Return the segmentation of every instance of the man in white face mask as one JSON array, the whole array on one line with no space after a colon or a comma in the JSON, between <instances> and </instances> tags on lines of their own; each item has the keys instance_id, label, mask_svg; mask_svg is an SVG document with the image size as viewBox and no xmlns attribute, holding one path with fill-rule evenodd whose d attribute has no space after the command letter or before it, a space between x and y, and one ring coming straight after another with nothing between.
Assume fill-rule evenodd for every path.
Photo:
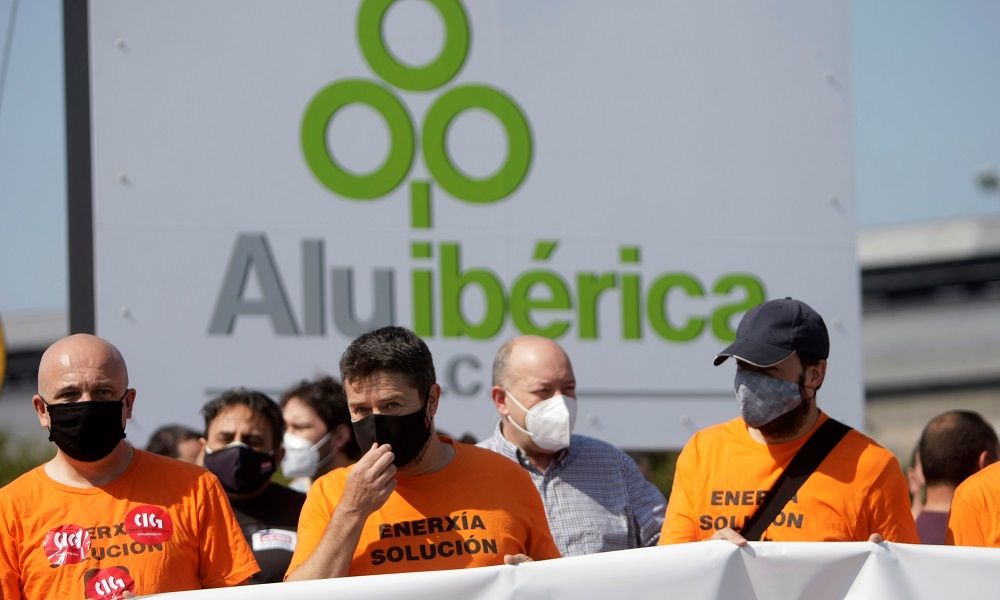
<instances>
[{"instance_id":1,"label":"man in white face mask","mask_svg":"<svg viewBox=\"0 0 1000 600\"><path fill-rule=\"evenodd\" d=\"M477 445L501 454L519 463L531 476L542 497L552 534L563 556L569 556L655 545L662 522L665 501L662 493L644 478L632 458L617 448L602 441L573 433L577 415L576 382L572 366L564 350L552 340L536 336L523 336L506 342L498 351L493 366L492 400L500 416L494 435Z\"/></svg>"},{"instance_id":2,"label":"man in white face mask","mask_svg":"<svg viewBox=\"0 0 1000 600\"><path fill-rule=\"evenodd\" d=\"M282 443L284 457L281 463L281 472L291 481L288 487L306 493L314 480L334 469L352 464L362 455L355 439L344 390L340 383L329 376L322 376L313 381L303 381L293 386L282 394L280 403L286 428Z\"/></svg>"}]
</instances>

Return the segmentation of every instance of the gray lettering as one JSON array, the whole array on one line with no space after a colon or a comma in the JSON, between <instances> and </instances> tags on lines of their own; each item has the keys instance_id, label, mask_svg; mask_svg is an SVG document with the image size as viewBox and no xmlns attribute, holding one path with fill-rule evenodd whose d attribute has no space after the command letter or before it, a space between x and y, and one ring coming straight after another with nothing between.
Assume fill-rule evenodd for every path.
<instances>
[{"instance_id":1,"label":"gray lettering","mask_svg":"<svg viewBox=\"0 0 1000 600\"><path fill-rule=\"evenodd\" d=\"M363 321L358 318L354 300L353 269L343 268L332 268L333 320L338 330L345 335L357 336L377 328L394 324L394 272L390 269L377 269L373 270L372 312L370 317Z\"/></svg>"},{"instance_id":2,"label":"gray lettering","mask_svg":"<svg viewBox=\"0 0 1000 600\"><path fill-rule=\"evenodd\" d=\"M302 241L303 295L303 327L305 335L323 335L325 331L324 306L324 277L325 273L324 254L324 244L322 239L306 239Z\"/></svg>"},{"instance_id":3,"label":"gray lettering","mask_svg":"<svg viewBox=\"0 0 1000 600\"><path fill-rule=\"evenodd\" d=\"M467 364L475 373L481 370L482 364L476 356L463 354L455 357L449 362L446 371L446 384L449 391L461 396L477 396L481 388L481 383L475 380L470 384L464 385L459 381L458 372L460 367Z\"/></svg>"},{"instance_id":4,"label":"gray lettering","mask_svg":"<svg viewBox=\"0 0 1000 600\"><path fill-rule=\"evenodd\" d=\"M277 335L298 335L291 309L265 235L260 234L240 234L237 239L209 327L209 334L231 335L235 327L236 317L243 315L262 315L269 318ZM248 300L243 297L251 271L256 273L263 298L256 300Z\"/></svg>"}]
</instances>

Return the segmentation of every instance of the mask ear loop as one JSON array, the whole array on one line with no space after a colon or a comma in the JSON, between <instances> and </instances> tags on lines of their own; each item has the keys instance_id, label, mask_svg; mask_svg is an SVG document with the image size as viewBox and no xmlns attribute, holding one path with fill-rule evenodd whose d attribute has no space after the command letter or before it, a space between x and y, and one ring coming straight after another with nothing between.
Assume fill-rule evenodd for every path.
<instances>
[{"instance_id":1,"label":"mask ear loop","mask_svg":"<svg viewBox=\"0 0 1000 600\"><path fill-rule=\"evenodd\" d=\"M527 430L527 415L529 411L512 393L505 389L505 393L525 414L525 427L520 426L515 420L511 414L507 413L507 421L509 422L522 433L528 436L532 439L534 439L534 434Z\"/></svg>"},{"instance_id":2,"label":"mask ear loop","mask_svg":"<svg viewBox=\"0 0 1000 600\"><path fill-rule=\"evenodd\" d=\"M818 388L813 388L805 385L805 369L804 369L798 380L799 394L803 401L807 401L813 399L815 399ZM805 391L807 390L812 390L812 396L806 396Z\"/></svg>"},{"instance_id":3,"label":"mask ear loop","mask_svg":"<svg viewBox=\"0 0 1000 600\"><path fill-rule=\"evenodd\" d=\"M318 454L320 448L328 444L332 437L333 430L329 430L317 443L312 445L310 449L316 449ZM317 470L332 461L337 451L332 449L326 456L321 458L317 461L316 468Z\"/></svg>"}]
</instances>

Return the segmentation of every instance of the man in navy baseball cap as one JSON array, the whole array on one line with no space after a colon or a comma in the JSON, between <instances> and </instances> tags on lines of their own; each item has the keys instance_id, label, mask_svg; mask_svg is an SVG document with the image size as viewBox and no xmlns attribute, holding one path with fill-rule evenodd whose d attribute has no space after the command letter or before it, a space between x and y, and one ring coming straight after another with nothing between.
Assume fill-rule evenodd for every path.
<instances>
[{"instance_id":1,"label":"man in navy baseball cap","mask_svg":"<svg viewBox=\"0 0 1000 600\"><path fill-rule=\"evenodd\" d=\"M769 443L793 440L809 432L816 423L820 413L816 405L816 393L824 381L829 353L829 337L823 318L806 303L789 298L768 301L748 311L737 328L736 340L717 355L714 360L716 367L732 356L738 362L734 385L742 419L751 430L751 437Z\"/></svg>"},{"instance_id":2,"label":"man in navy baseball cap","mask_svg":"<svg viewBox=\"0 0 1000 600\"><path fill-rule=\"evenodd\" d=\"M716 356L713 364L717 366L730 357L763 368L774 366L785 360L795 352L813 359L827 359L829 354L829 338L827 329L821 316L803 302L789 298L772 300L759 305L748 312L741 321L737 330L737 339Z\"/></svg>"},{"instance_id":3,"label":"man in navy baseball cap","mask_svg":"<svg viewBox=\"0 0 1000 600\"><path fill-rule=\"evenodd\" d=\"M674 482L659 543L666 544L720 538L739 544L747 543L740 531L803 446L826 422L825 430L838 429L837 424L818 408L816 395L825 378L830 348L829 334L821 316L803 301L787 298L768 301L748 311L740 321L734 342L717 354L713 363L718 366L732 356L737 364L733 385L741 416L695 433L677 458ZM765 523L760 539L780 541L881 541L916 543L918 539L909 506L907 485L894 455L859 432L848 428L769 524Z\"/></svg>"}]
</instances>

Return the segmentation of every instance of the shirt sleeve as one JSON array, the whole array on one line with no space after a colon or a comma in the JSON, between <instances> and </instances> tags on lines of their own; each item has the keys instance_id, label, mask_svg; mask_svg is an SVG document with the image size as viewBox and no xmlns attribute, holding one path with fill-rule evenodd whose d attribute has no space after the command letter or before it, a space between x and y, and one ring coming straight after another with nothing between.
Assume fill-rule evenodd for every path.
<instances>
[{"instance_id":1,"label":"shirt sleeve","mask_svg":"<svg viewBox=\"0 0 1000 600\"><path fill-rule=\"evenodd\" d=\"M692 499L694 492L692 474L696 472L695 458L692 439L681 452L677 460L673 482L658 543L660 545L698 541L699 537L695 511L695 504Z\"/></svg>"},{"instance_id":2,"label":"shirt sleeve","mask_svg":"<svg viewBox=\"0 0 1000 600\"><path fill-rule=\"evenodd\" d=\"M19 578L20 569L17 557L20 534L12 530L14 523L11 519L14 513L13 507L9 504L1 502L0 511L4 514L0 522L0 598L18 599L22 597Z\"/></svg>"},{"instance_id":3,"label":"shirt sleeve","mask_svg":"<svg viewBox=\"0 0 1000 600\"><path fill-rule=\"evenodd\" d=\"M199 577L204 588L211 588L233 586L244 582L260 570L231 509L229 502L217 479L206 472L200 479L200 494L195 498L199 519L199 527L202 542L199 547Z\"/></svg>"},{"instance_id":4,"label":"shirt sleeve","mask_svg":"<svg viewBox=\"0 0 1000 600\"><path fill-rule=\"evenodd\" d=\"M878 533L888 542L920 544L919 538L911 511L907 484L900 466L895 457L890 457L879 475L873 483L865 499L868 515L868 532L861 532L865 537Z\"/></svg>"},{"instance_id":5,"label":"shirt sleeve","mask_svg":"<svg viewBox=\"0 0 1000 600\"><path fill-rule=\"evenodd\" d=\"M958 487L952 501L947 527L945 543L949 545L968 546L988 546L985 534L981 525L985 507L978 500L980 495L967 481Z\"/></svg>"},{"instance_id":6,"label":"shirt sleeve","mask_svg":"<svg viewBox=\"0 0 1000 600\"><path fill-rule=\"evenodd\" d=\"M621 457L623 476L628 494L630 511L636 538L633 542L633 547L645 547L657 545L663 525L666 505L666 501L662 493L650 482L644 476L634 461L628 454L621 452Z\"/></svg>"},{"instance_id":7,"label":"shirt sleeve","mask_svg":"<svg viewBox=\"0 0 1000 600\"><path fill-rule=\"evenodd\" d=\"M308 559L319 544L332 517L334 507L339 500L342 489L333 479L338 474L334 471L318 479L309 490L298 520L296 546L285 576L286 577Z\"/></svg>"}]
</instances>

